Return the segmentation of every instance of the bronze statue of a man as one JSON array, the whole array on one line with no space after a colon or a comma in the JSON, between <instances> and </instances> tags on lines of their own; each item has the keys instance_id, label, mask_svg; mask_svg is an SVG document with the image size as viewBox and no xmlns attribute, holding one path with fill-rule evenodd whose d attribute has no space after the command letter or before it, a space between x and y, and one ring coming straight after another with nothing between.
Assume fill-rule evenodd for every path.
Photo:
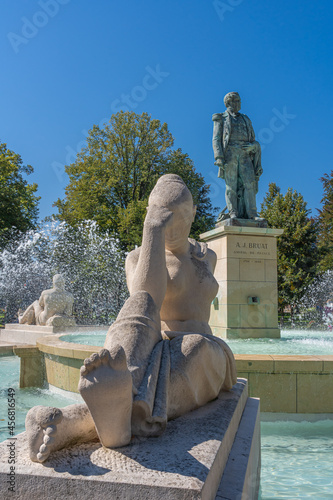
<instances>
[{"instance_id":1,"label":"bronze statue of a man","mask_svg":"<svg viewBox=\"0 0 333 500\"><path fill-rule=\"evenodd\" d=\"M245 114L239 113L241 106L240 95L236 92L229 92L224 98L224 103L227 109L224 113L215 113L212 118L214 123L213 136L213 146L215 163L219 168L218 176L226 181L226 202L230 218L238 218L260 220L257 213L256 200L256 195L258 191L258 179L262 173L260 144L255 140L255 136L251 121ZM221 213L218 220L225 218Z\"/></svg>"}]
</instances>

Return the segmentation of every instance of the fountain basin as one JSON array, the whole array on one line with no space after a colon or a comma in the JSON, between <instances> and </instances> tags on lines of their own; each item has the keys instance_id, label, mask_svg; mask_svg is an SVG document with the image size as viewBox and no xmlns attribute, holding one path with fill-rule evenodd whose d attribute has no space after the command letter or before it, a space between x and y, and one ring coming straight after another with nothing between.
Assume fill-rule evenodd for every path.
<instances>
[{"instance_id":1,"label":"fountain basin","mask_svg":"<svg viewBox=\"0 0 333 500\"><path fill-rule=\"evenodd\" d=\"M249 383L249 396L261 398L261 408L262 412L293 413L333 413L333 400L329 395L333 393L333 355L315 355L311 356L297 355L283 355L265 354L259 355L235 354L238 377L247 378ZM40 370L44 369L44 380L51 386L67 391L76 393L83 360L101 349L101 346L91 346L63 341L64 334L46 336L37 340L38 351L34 356L40 356ZM15 348L16 354L21 357L21 364L25 358L25 378L29 381L29 371L28 364L32 363L31 354L31 347ZM36 374L36 361L32 371Z\"/></svg>"}]
</instances>

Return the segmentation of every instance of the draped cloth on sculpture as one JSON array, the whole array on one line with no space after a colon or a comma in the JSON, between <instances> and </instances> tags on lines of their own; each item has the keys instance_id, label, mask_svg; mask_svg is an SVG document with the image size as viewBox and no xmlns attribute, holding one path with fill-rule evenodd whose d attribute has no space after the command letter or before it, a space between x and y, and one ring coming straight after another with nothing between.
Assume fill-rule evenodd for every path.
<instances>
[{"instance_id":1,"label":"draped cloth on sculpture","mask_svg":"<svg viewBox=\"0 0 333 500\"><path fill-rule=\"evenodd\" d=\"M121 310L115 323L110 327L105 344L106 348L110 350L114 345L121 345L125 350L128 367L132 375L134 396L132 414L132 431L133 435L150 436L159 435L164 431L168 419L177 417L202 405L218 396L220 390L229 390L236 382L236 371L234 358L230 349L223 340L208 334L193 334L189 332L169 332L161 333L159 313L152 298L147 292L139 291L130 296Z\"/></svg>"}]
</instances>

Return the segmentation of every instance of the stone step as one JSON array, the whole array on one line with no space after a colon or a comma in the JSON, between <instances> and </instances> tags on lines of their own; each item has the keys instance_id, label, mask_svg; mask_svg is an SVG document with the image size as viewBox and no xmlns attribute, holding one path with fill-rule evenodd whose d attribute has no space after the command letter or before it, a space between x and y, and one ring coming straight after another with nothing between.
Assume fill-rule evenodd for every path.
<instances>
[{"instance_id":1,"label":"stone step","mask_svg":"<svg viewBox=\"0 0 333 500\"><path fill-rule=\"evenodd\" d=\"M49 334L44 332L36 331L23 330L19 330L9 329L11 330L2 329L0 333L0 341L9 343L14 344L32 344L36 345L36 340Z\"/></svg>"},{"instance_id":2,"label":"stone step","mask_svg":"<svg viewBox=\"0 0 333 500\"><path fill-rule=\"evenodd\" d=\"M60 333L79 333L87 331L107 331L109 327L108 325L101 325L103 326L95 325L79 325L68 327L64 327L56 326L58 327L48 326L31 325L15 323L5 324L5 330L35 331L47 334Z\"/></svg>"},{"instance_id":3,"label":"stone step","mask_svg":"<svg viewBox=\"0 0 333 500\"><path fill-rule=\"evenodd\" d=\"M32 325L15 323L5 324L5 330L13 330L34 331L38 331L42 333L50 333L50 334L54 333L54 327L50 326L46 326Z\"/></svg>"},{"instance_id":4,"label":"stone step","mask_svg":"<svg viewBox=\"0 0 333 500\"><path fill-rule=\"evenodd\" d=\"M97 331L106 332L108 328L107 326L100 326L90 325L70 327L58 327L46 326L28 325L15 323L13 324L6 324L4 329L0 329L0 341L20 344L25 343L32 344L36 344L36 340L45 336L63 333L82 333L90 331Z\"/></svg>"}]
</instances>

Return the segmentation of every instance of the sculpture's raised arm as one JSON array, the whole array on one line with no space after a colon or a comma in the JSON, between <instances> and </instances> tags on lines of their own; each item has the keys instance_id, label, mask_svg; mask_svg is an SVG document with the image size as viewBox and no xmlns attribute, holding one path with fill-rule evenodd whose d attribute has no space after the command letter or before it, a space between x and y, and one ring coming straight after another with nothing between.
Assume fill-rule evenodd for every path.
<instances>
[{"instance_id":1,"label":"sculpture's raised arm","mask_svg":"<svg viewBox=\"0 0 333 500\"><path fill-rule=\"evenodd\" d=\"M126 271L130 294L132 294L138 291L145 291L150 294L159 310L160 310L165 296L167 285L167 273L165 251L165 229L171 224L173 213L166 207L156 205L148 206L147 214L144 223L142 242L139 252L131 252L127 258Z\"/></svg>"}]
</instances>

